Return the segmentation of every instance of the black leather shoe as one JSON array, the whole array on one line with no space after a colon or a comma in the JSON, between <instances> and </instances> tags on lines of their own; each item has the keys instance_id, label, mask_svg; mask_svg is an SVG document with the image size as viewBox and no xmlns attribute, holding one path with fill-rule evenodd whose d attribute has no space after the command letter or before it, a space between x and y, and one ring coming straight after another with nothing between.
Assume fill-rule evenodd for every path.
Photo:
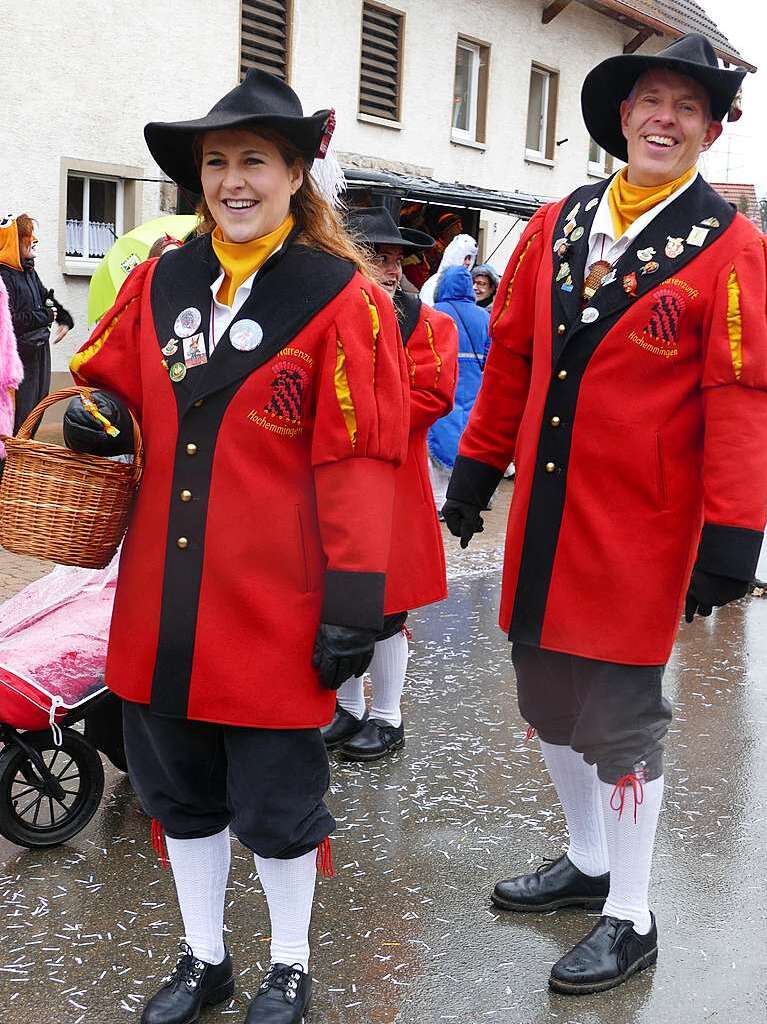
<instances>
[{"instance_id":1,"label":"black leather shoe","mask_svg":"<svg viewBox=\"0 0 767 1024\"><path fill-rule=\"evenodd\" d=\"M202 1007L217 1004L231 998L234 992L234 982L231 958L227 952L221 964L212 965L196 958L188 945L182 941L177 964L158 992L146 1004L141 1019L141 1024L195 1024L199 1019Z\"/></svg>"},{"instance_id":2,"label":"black leather shoe","mask_svg":"<svg viewBox=\"0 0 767 1024\"><path fill-rule=\"evenodd\" d=\"M603 916L591 932L557 962L552 969L548 985L557 992L576 995L603 991L620 985L634 974L655 963L657 959L657 931L655 917L651 914L652 926L647 935L639 935L634 929L632 921Z\"/></svg>"},{"instance_id":3,"label":"black leather shoe","mask_svg":"<svg viewBox=\"0 0 767 1024\"><path fill-rule=\"evenodd\" d=\"M300 1024L311 1000L312 982L311 976L304 971L300 964L287 965L276 963L269 968L249 1009L246 1019L246 1024Z\"/></svg>"},{"instance_id":4,"label":"black leather shoe","mask_svg":"<svg viewBox=\"0 0 767 1024\"><path fill-rule=\"evenodd\" d=\"M368 711L365 712L362 719L358 719L336 702L336 710L330 725L320 728L327 749L332 750L342 745L358 733L364 726L368 719Z\"/></svg>"},{"instance_id":5,"label":"black leather shoe","mask_svg":"<svg viewBox=\"0 0 767 1024\"><path fill-rule=\"evenodd\" d=\"M366 725L358 732L356 736L341 747L339 752L342 759L359 762L376 760L404 746L405 740L403 723L398 728L380 719L369 719Z\"/></svg>"},{"instance_id":6,"label":"black leather shoe","mask_svg":"<svg viewBox=\"0 0 767 1024\"><path fill-rule=\"evenodd\" d=\"M586 875L574 866L567 856L563 855L556 861L547 860L534 872L498 882L491 897L494 904L501 909L522 912L538 912L573 906L601 910L609 891L609 873L594 877Z\"/></svg>"}]
</instances>

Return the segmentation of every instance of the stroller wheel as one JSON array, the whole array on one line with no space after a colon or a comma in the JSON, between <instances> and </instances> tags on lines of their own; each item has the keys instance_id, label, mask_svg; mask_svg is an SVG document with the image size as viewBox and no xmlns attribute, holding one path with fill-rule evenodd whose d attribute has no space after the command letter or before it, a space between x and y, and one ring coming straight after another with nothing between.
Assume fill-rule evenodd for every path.
<instances>
[{"instance_id":1,"label":"stroller wheel","mask_svg":"<svg viewBox=\"0 0 767 1024\"><path fill-rule=\"evenodd\" d=\"M104 790L104 770L99 754L80 733L64 728L62 732L62 745L57 747L50 731L23 733L23 741L38 752L45 767L44 772L23 748L11 741L0 753L0 834L13 843L32 848L53 846L66 841L82 830L92 818L99 805Z\"/></svg>"}]
</instances>

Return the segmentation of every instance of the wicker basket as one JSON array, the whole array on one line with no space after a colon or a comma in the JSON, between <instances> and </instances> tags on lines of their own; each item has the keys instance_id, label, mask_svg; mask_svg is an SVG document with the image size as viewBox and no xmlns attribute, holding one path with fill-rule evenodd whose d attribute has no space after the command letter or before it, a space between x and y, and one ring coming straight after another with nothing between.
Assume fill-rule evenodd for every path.
<instances>
[{"instance_id":1,"label":"wicker basket","mask_svg":"<svg viewBox=\"0 0 767 1024\"><path fill-rule=\"evenodd\" d=\"M90 397L93 389L73 387L52 394L39 403L23 423L16 436L3 438L7 455L0 485L0 545L11 552L87 568L103 568L112 559L125 532L132 498L141 477L143 466L143 448L138 424L132 415L135 459L132 464L74 452L59 445L33 440L31 436L46 409L56 403L78 395Z\"/></svg>"}]
</instances>

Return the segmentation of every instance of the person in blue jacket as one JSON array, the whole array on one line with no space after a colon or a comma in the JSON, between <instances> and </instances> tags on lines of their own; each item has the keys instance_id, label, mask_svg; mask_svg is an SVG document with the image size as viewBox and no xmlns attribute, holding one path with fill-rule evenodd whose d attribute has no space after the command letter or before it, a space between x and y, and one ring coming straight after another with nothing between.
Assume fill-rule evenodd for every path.
<instances>
[{"instance_id":1,"label":"person in blue jacket","mask_svg":"<svg viewBox=\"0 0 767 1024\"><path fill-rule=\"evenodd\" d=\"M479 389L489 344L489 311L476 305L471 275L463 265L447 268L437 283L435 309L448 315L457 323L459 340L458 380L453 410L431 426L428 437L432 482L435 500L438 510L444 503L446 487L457 453L459 439L468 420Z\"/></svg>"}]
</instances>

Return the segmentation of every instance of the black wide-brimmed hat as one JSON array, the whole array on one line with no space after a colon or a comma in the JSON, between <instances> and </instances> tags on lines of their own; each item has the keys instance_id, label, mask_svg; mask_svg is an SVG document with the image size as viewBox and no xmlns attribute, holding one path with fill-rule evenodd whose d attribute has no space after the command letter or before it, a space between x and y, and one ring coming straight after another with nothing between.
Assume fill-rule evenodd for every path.
<instances>
[{"instance_id":1,"label":"black wide-brimmed hat","mask_svg":"<svg viewBox=\"0 0 767 1024\"><path fill-rule=\"evenodd\" d=\"M321 110L309 116L304 116L302 105L296 93L281 79L257 69L250 69L242 82L216 103L206 116L194 120L177 122L151 122L145 126L144 134L147 145L156 162L173 181L192 192L200 193L202 189L193 149L195 138L205 132L233 128L270 127L298 147L308 168L315 159L324 157L335 125L334 110Z\"/></svg>"},{"instance_id":2,"label":"black wide-brimmed hat","mask_svg":"<svg viewBox=\"0 0 767 1024\"><path fill-rule=\"evenodd\" d=\"M627 161L627 144L621 129L619 104L627 97L640 76L648 70L666 69L694 79L704 87L709 95L712 117L720 122L730 109L746 74L744 69L731 70L720 67L712 44L701 34L687 34L654 55L627 54L608 58L588 73L583 85L581 98L584 121L592 138L606 151L621 160Z\"/></svg>"},{"instance_id":3,"label":"black wide-brimmed hat","mask_svg":"<svg viewBox=\"0 0 767 1024\"><path fill-rule=\"evenodd\" d=\"M376 207L352 208L346 214L347 227L370 245L390 245L399 246L406 250L416 250L429 249L435 245L435 239L420 230L399 227L387 209L381 205Z\"/></svg>"}]
</instances>

